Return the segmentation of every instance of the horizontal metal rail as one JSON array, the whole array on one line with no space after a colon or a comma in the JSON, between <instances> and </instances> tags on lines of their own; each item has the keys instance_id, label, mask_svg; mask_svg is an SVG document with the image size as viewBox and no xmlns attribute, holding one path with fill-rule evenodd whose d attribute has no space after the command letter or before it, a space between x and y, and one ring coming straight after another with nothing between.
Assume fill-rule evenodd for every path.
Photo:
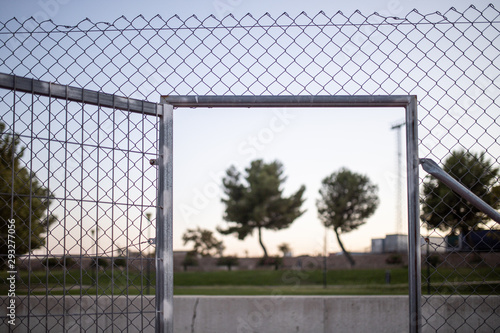
<instances>
[{"instance_id":1,"label":"horizontal metal rail","mask_svg":"<svg viewBox=\"0 0 500 333\"><path fill-rule=\"evenodd\" d=\"M489 205L459 182L452 177L440 167L436 162L431 159L421 158L420 163L424 170L442 182L477 208L483 212L493 220L498 223L500 223L500 214Z\"/></svg>"},{"instance_id":2,"label":"horizontal metal rail","mask_svg":"<svg viewBox=\"0 0 500 333\"><path fill-rule=\"evenodd\" d=\"M91 90L63 85L55 83L22 77L8 74L0 73L0 88L8 89L66 100L122 110L136 113L152 115L161 115L161 110L156 103L139 100Z\"/></svg>"},{"instance_id":3,"label":"horizontal metal rail","mask_svg":"<svg viewBox=\"0 0 500 333\"><path fill-rule=\"evenodd\" d=\"M241 108L260 107L407 107L415 96L407 95L398 95L394 96L380 95L364 95L342 96L335 95L297 96L204 96L171 96L167 95L161 97L160 103L166 103L176 107L189 107L193 108L200 107L214 108L219 107L237 107Z\"/></svg>"}]
</instances>

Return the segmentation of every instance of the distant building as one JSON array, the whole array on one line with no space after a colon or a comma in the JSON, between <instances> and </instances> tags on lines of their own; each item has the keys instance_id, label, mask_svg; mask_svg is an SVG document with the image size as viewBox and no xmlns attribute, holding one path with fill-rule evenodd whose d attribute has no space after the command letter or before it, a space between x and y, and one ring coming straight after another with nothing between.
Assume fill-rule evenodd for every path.
<instances>
[{"instance_id":1,"label":"distant building","mask_svg":"<svg viewBox=\"0 0 500 333\"><path fill-rule=\"evenodd\" d=\"M384 245L385 239L381 238L376 238L378 239L372 239L371 242L371 253L379 254L384 253Z\"/></svg>"},{"instance_id":2,"label":"distant building","mask_svg":"<svg viewBox=\"0 0 500 333\"><path fill-rule=\"evenodd\" d=\"M500 230L480 230L478 231L471 231L465 234L461 233L458 235L450 235L446 237L446 241L447 251L460 251L491 252L500 252Z\"/></svg>"},{"instance_id":3,"label":"distant building","mask_svg":"<svg viewBox=\"0 0 500 333\"><path fill-rule=\"evenodd\" d=\"M400 234L394 234L392 235L388 235L384 238L372 239L372 246L371 253L390 253L407 252L408 244L408 236Z\"/></svg>"},{"instance_id":4,"label":"distant building","mask_svg":"<svg viewBox=\"0 0 500 333\"><path fill-rule=\"evenodd\" d=\"M407 235L399 234L395 234L391 235L386 235L386 237L384 243L384 250L386 253L390 253L407 252L408 250L408 237Z\"/></svg>"},{"instance_id":5,"label":"distant building","mask_svg":"<svg viewBox=\"0 0 500 333\"><path fill-rule=\"evenodd\" d=\"M371 239L371 253L379 254L388 253L406 253L408 250L408 235L398 234L391 234L393 235L388 235L384 238ZM427 253L427 248L429 248L429 252L446 252L446 243L444 238L432 236L426 238L422 237L421 246L421 253L423 254ZM427 242L426 239L430 240L429 241L429 247L426 246Z\"/></svg>"}]
</instances>

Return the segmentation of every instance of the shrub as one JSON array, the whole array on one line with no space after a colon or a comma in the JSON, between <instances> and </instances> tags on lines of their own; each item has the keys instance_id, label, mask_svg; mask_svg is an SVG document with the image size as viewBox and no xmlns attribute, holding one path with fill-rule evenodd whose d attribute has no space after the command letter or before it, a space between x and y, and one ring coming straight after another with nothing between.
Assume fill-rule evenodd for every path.
<instances>
[{"instance_id":1,"label":"shrub","mask_svg":"<svg viewBox=\"0 0 500 333\"><path fill-rule=\"evenodd\" d=\"M217 263L215 263L219 266L227 266L227 267L230 272L232 266L238 266L239 262L237 257L229 256L227 257L222 257L218 258Z\"/></svg>"},{"instance_id":2,"label":"shrub","mask_svg":"<svg viewBox=\"0 0 500 333\"><path fill-rule=\"evenodd\" d=\"M198 266L197 253L193 252L188 252L185 257L182 263L183 267L184 267L184 271L187 271L187 267L190 266Z\"/></svg>"},{"instance_id":3,"label":"shrub","mask_svg":"<svg viewBox=\"0 0 500 333\"><path fill-rule=\"evenodd\" d=\"M62 268L64 265L68 268L73 267L71 266L75 265L75 260L70 257L64 257L60 258L53 257L46 259L45 258L42 262L42 266L43 265L50 268Z\"/></svg>"},{"instance_id":4,"label":"shrub","mask_svg":"<svg viewBox=\"0 0 500 333\"><path fill-rule=\"evenodd\" d=\"M68 268L69 268L75 265L76 263L74 259L70 257L64 257L64 265Z\"/></svg>"},{"instance_id":5,"label":"shrub","mask_svg":"<svg viewBox=\"0 0 500 333\"><path fill-rule=\"evenodd\" d=\"M125 258L121 257L117 258L115 258L114 261L114 265L118 267L126 267L126 265L127 263Z\"/></svg>"},{"instance_id":6,"label":"shrub","mask_svg":"<svg viewBox=\"0 0 500 333\"><path fill-rule=\"evenodd\" d=\"M274 257L265 257L260 259L258 263L259 266L274 266L276 271L277 270L283 265L283 258L279 257L280 256L276 256Z\"/></svg>"},{"instance_id":7,"label":"shrub","mask_svg":"<svg viewBox=\"0 0 500 333\"><path fill-rule=\"evenodd\" d=\"M442 261L440 256L435 254L428 256L427 260L426 260L429 265L433 267L437 267Z\"/></svg>"},{"instance_id":8,"label":"shrub","mask_svg":"<svg viewBox=\"0 0 500 333\"><path fill-rule=\"evenodd\" d=\"M60 264L60 260L59 258L51 257L53 258L44 259L42 262L43 265L50 268L55 268L59 266Z\"/></svg>"},{"instance_id":9,"label":"shrub","mask_svg":"<svg viewBox=\"0 0 500 333\"><path fill-rule=\"evenodd\" d=\"M390 256L386 258L386 263L391 265L395 265L402 264L403 262L403 260L401 254L391 254Z\"/></svg>"},{"instance_id":10,"label":"shrub","mask_svg":"<svg viewBox=\"0 0 500 333\"><path fill-rule=\"evenodd\" d=\"M107 260L103 258L97 258L97 261L96 258L92 258L91 268L95 268L96 266L100 266L98 267L103 269L107 268L109 265L109 264Z\"/></svg>"}]
</instances>

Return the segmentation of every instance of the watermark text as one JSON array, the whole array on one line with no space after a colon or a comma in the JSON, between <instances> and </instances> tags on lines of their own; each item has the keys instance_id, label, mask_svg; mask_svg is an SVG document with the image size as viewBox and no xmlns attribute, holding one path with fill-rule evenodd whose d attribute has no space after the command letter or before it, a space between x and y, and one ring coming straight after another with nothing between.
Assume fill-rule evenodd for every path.
<instances>
[{"instance_id":1,"label":"watermark text","mask_svg":"<svg viewBox=\"0 0 500 333\"><path fill-rule=\"evenodd\" d=\"M7 269L8 267L7 275L8 291L7 295L9 299L7 306L7 311L8 323L13 326L17 323L15 322L16 316L16 273L17 275L15 260L16 262L15 252L16 254L15 231L15 219L8 219L8 230L7 245L8 249L7 256Z\"/></svg>"}]
</instances>

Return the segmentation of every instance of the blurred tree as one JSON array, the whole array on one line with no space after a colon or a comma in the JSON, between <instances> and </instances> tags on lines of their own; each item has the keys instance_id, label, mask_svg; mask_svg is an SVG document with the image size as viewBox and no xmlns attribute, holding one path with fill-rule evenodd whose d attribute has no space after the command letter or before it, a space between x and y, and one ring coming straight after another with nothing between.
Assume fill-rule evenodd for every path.
<instances>
[{"instance_id":1,"label":"blurred tree","mask_svg":"<svg viewBox=\"0 0 500 333\"><path fill-rule=\"evenodd\" d=\"M32 171L22 165L21 159L26 147L20 147L20 141L18 135L6 132L6 125L0 122L0 270L7 264L9 220L13 218L15 226L15 246L17 255L28 253L45 245L45 236L51 224L57 219L50 213L49 208L53 196L48 189L43 187Z\"/></svg>"},{"instance_id":2,"label":"blurred tree","mask_svg":"<svg viewBox=\"0 0 500 333\"><path fill-rule=\"evenodd\" d=\"M277 270L283 265L283 258L282 258L278 256L274 256L272 257L264 257L259 260L258 263L259 266L274 266L276 271Z\"/></svg>"},{"instance_id":3,"label":"blurred tree","mask_svg":"<svg viewBox=\"0 0 500 333\"><path fill-rule=\"evenodd\" d=\"M116 257L118 258L114 258L113 263L116 267L118 267L125 268L127 264L127 259L123 257Z\"/></svg>"},{"instance_id":4,"label":"blurred tree","mask_svg":"<svg viewBox=\"0 0 500 333\"><path fill-rule=\"evenodd\" d=\"M183 238L184 244L191 243L193 244L193 248L192 252L197 253L205 257L207 256L211 256L214 254L219 254L220 257L224 249L225 248L222 241L217 240L213 235L212 231L204 229L198 227L195 229L189 229L183 234Z\"/></svg>"},{"instance_id":5,"label":"blurred tree","mask_svg":"<svg viewBox=\"0 0 500 333\"><path fill-rule=\"evenodd\" d=\"M235 256L229 256L225 257L222 257L218 258L217 263L218 266L226 266L230 272L232 270L232 266L238 266L239 262L238 258Z\"/></svg>"},{"instance_id":6,"label":"blurred tree","mask_svg":"<svg viewBox=\"0 0 500 333\"><path fill-rule=\"evenodd\" d=\"M197 253L192 251L188 251L190 252L187 252L182 262L183 267L185 272L186 271L189 266L197 266L198 264Z\"/></svg>"},{"instance_id":7,"label":"blurred tree","mask_svg":"<svg viewBox=\"0 0 500 333\"><path fill-rule=\"evenodd\" d=\"M450 234L465 233L474 230L479 230L483 228L490 218L442 183L430 175L424 179L421 203L422 207L421 219L426 225L428 229L439 229L443 231L450 230ZM499 168L485 158L485 153L472 153L462 150L451 152L444 162L442 169L495 209L500 209Z\"/></svg>"},{"instance_id":8,"label":"blurred tree","mask_svg":"<svg viewBox=\"0 0 500 333\"><path fill-rule=\"evenodd\" d=\"M47 258L42 260L42 264L43 266L47 266L52 269L53 268L60 268L65 267L69 269L70 268L76 264L75 260L70 257L62 256L64 257L59 258L55 257Z\"/></svg>"},{"instance_id":9,"label":"blurred tree","mask_svg":"<svg viewBox=\"0 0 500 333\"><path fill-rule=\"evenodd\" d=\"M238 238L243 240L257 228L259 243L264 253L264 259L269 256L262 240L262 229L277 230L289 227L294 220L304 213L300 209L304 201L302 197L306 187L302 185L299 190L289 197L284 197L281 186L287 178L283 176L283 165L277 161L267 164L260 160L252 161L250 167L245 169L246 174L244 178L246 183L242 183L241 175L233 165L226 172L226 176L223 180L223 186L226 197L221 200L226 206L224 218L231 225L227 229L217 228L223 234L237 234Z\"/></svg>"},{"instance_id":10,"label":"blurred tree","mask_svg":"<svg viewBox=\"0 0 500 333\"><path fill-rule=\"evenodd\" d=\"M109 261L104 258L94 258L96 257L92 258L89 268L96 268L98 267L99 269L104 271L109 265Z\"/></svg>"},{"instance_id":11,"label":"blurred tree","mask_svg":"<svg viewBox=\"0 0 500 333\"><path fill-rule=\"evenodd\" d=\"M283 253L283 257L284 257L289 253L291 253L291 248L289 244L285 242L286 243L283 243L278 246L278 250Z\"/></svg>"},{"instance_id":12,"label":"blurred tree","mask_svg":"<svg viewBox=\"0 0 500 333\"><path fill-rule=\"evenodd\" d=\"M372 184L368 177L352 172L345 167L322 180L322 186L319 192L321 197L317 202L318 215L320 219L326 227L332 227L336 235L339 244L344 254L348 260L352 267L355 265L355 261L345 248L340 238L340 234L349 232L356 229L365 223L367 218L373 214L378 206L379 200L377 194L378 189L376 185Z\"/></svg>"}]
</instances>

